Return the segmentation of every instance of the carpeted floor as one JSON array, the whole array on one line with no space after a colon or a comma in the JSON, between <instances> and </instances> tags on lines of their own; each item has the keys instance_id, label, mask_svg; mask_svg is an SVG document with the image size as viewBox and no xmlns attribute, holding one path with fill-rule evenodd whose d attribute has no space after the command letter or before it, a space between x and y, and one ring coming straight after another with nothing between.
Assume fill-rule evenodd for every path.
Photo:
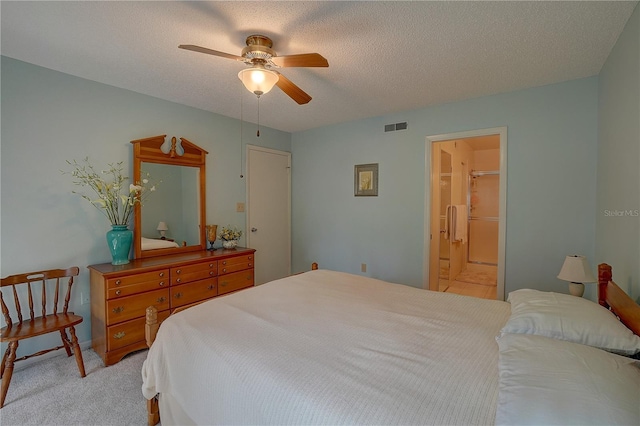
<instances>
[{"instance_id":1,"label":"carpeted floor","mask_svg":"<svg viewBox=\"0 0 640 426\"><path fill-rule=\"evenodd\" d=\"M91 349L83 350L83 357L87 374L85 378L80 377L74 357L67 357L62 350L61 355L36 363L14 372L5 402L5 406L0 410L0 424L4 426L19 425L146 425L147 421L145 400L141 392L142 380L141 374L142 364L146 358L147 350L129 355L119 363L105 368L97 354Z\"/></svg>"}]
</instances>

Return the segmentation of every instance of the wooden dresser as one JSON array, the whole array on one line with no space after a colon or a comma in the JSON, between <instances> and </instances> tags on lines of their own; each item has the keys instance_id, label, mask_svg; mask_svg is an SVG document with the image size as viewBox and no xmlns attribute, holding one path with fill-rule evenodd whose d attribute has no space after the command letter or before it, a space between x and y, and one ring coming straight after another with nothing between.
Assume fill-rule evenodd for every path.
<instances>
[{"instance_id":1,"label":"wooden dresser","mask_svg":"<svg viewBox=\"0 0 640 426\"><path fill-rule=\"evenodd\" d=\"M180 254L136 259L125 265L99 264L90 266L92 348L100 355L107 366L117 363L127 354L147 347L144 333L146 308L152 305L157 306L159 322L167 318L173 309L235 291L254 286L254 249L244 248L237 248L229 250L201 251Z\"/></svg>"}]
</instances>

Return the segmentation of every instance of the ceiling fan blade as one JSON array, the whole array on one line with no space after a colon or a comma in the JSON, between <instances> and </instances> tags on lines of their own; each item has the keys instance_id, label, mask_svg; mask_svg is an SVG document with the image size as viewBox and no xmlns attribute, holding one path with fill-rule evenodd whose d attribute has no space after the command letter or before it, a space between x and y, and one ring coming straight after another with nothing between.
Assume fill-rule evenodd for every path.
<instances>
[{"instance_id":1,"label":"ceiling fan blade","mask_svg":"<svg viewBox=\"0 0 640 426\"><path fill-rule=\"evenodd\" d=\"M299 104L306 104L313 98L281 74L278 73L279 78L276 84L281 90Z\"/></svg>"},{"instance_id":2,"label":"ceiling fan blade","mask_svg":"<svg viewBox=\"0 0 640 426\"><path fill-rule=\"evenodd\" d=\"M271 59L277 66L282 67L328 67L329 65L327 60L321 55L317 53L309 53L303 54L277 56Z\"/></svg>"},{"instance_id":3,"label":"ceiling fan blade","mask_svg":"<svg viewBox=\"0 0 640 426\"><path fill-rule=\"evenodd\" d=\"M196 52L208 54L221 57L235 60L240 61L244 61L244 58L240 56L214 50L198 46L192 45L179 45L178 47L182 49L194 51Z\"/></svg>"}]
</instances>

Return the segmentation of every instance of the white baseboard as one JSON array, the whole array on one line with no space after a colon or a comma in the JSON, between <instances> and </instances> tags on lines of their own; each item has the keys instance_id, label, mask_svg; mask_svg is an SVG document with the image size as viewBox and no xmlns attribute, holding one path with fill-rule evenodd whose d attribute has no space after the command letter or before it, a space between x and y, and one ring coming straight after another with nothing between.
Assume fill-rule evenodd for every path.
<instances>
[{"instance_id":1,"label":"white baseboard","mask_svg":"<svg viewBox=\"0 0 640 426\"><path fill-rule=\"evenodd\" d=\"M43 362L52 358L57 357L66 356L66 353L62 347L60 350L54 351L49 352L40 356L29 358L25 360L18 362L14 363L14 371L18 371L28 367L36 363ZM91 340L83 342L79 342L80 347L82 351L91 348ZM73 351L72 354L73 357Z\"/></svg>"}]
</instances>

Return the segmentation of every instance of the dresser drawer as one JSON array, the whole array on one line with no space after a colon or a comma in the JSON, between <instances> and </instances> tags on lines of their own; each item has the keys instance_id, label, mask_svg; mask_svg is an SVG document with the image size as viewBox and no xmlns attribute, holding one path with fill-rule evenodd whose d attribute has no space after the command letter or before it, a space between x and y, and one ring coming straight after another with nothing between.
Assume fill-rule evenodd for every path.
<instances>
[{"instance_id":1,"label":"dresser drawer","mask_svg":"<svg viewBox=\"0 0 640 426\"><path fill-rule=\"evenodd\" d=\"M167 281L168 283L169 275L169 269L160 270L151 272L143 273L115 278L107 279L106 281L108 289L117 288L140 283L151 281L158 281L156 282Z\"/></svg>"},{"instance_id":2,"label":"dresser drawer","mask_svg":"<svg viewBox=\"0 0 640 426\"><path fill-rule=\"evenodd\" d=\"M158 289L167 288L169 287L169 279L157 280L130 285L124 286L108 289L107 299L112 299L127 296Z\"/></svg>"},{"instance_id":3,"label":"dresser drawer","mask_svg":"<svg viewBox=\"0 0 640 426\"><path fill-rule=\"evenodd\" d=\"M157 307L158 311L169 309L169 289L168 288L148 292L136 295L118 298L106 302L107 310L106 315L107 325L111 325L139 317L144 317L146 308L152 305Z\"/></svg>"},{"instance_id":4,"label":"dresser drawer","mask_svg":"<svg viewBox=\"0 0 640 426\"><path fill-rule=\"evenodd\" d=\"M145 322L146 318L142 317L115 325L107 328L107 350L110 351L138 342L145 340ZM169 316L170 312L168 309L164 311L158 312L158 322L159 324Z\"/></svg>"},{"instance_id":5,"label":"dresser drawer","mask_svg":"<svg viewBox=\"0 0 640 426\"><path fill-rule=\"evenodd\" d=\"M219 265L218 266L219 270L218 271L219 275L236 272L254 267L254 258L253 254L249 255L245 255L218 261Z\"/></svg>"},{"instance_id":6,"label":"dresser drawer","mask_svg":"<svg viewBox=\"0 0 640 426\"><path fill-rule=\"evenodd\" d=\"M217 276L217 261L209 261L187 266L171 268L170 272L171 276L171 285L175 285Z\"/></svg>"},{"instance_id":7,"label":"dresser drawer","mask_svg":"<svg viewBox=\"0 0 640 426\"><path fill-rule=\"evenodd\" d=\"M225 275L218 278L218 294L220 295L245 288L250 287L254 285L254 269L238 272Z\"/></svg>"},{"instance_id":8,"label":"dresser drawer","mask_svg":"<svg viewBox=\"0 0 640 426\"><path fill-rule=\"evenodd\" d=\"M209 279L201 280L171 287L170 291L171 297L171 308L174 308L193 303L210 298L215 297L218 293L217 278L214 277Z\"/></svg>"}]
</instances>

